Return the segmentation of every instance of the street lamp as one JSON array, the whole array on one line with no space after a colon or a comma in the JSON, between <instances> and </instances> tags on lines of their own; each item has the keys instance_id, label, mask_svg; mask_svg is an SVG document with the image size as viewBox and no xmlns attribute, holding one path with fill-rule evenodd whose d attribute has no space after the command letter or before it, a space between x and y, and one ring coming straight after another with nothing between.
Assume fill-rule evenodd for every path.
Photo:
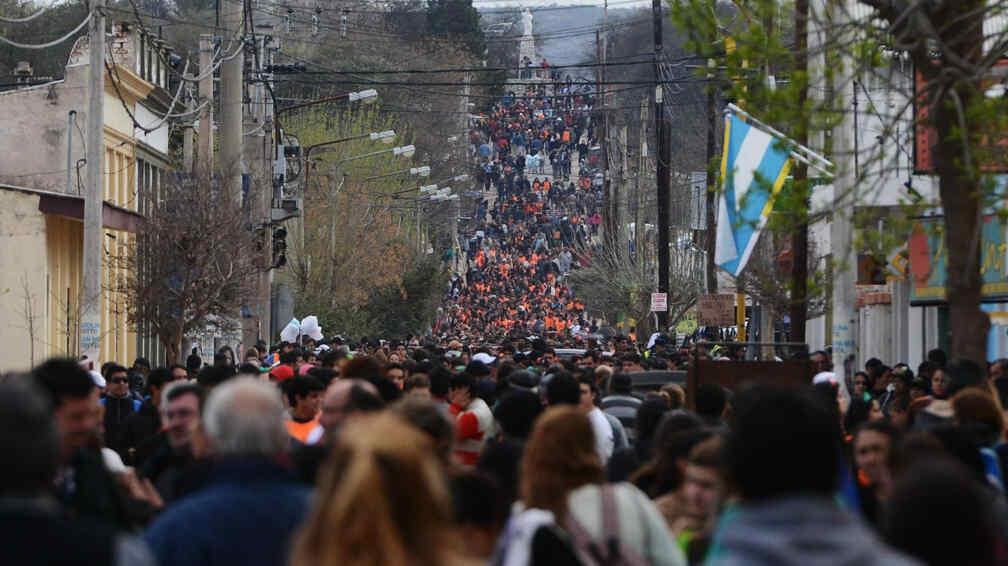
<instances>
[{"instance_id":1,"label":"street lamp","mask_svg":"<svg viewBox=\"0 0 1008 566\"><path fill-rule=\"evenodd\" d=\"M311 167L310 158L312 151L346 142L367 139L374 141L381 141L382 143L389 144L393 142L397 133L393 130L384 130L386 131L375 132L326 141L308 146L305 149L303 160L304 166L304 185L306 192L308 187L308 181Z\"/></svg>"},{"instance_id":2,"label":"street lamp","mask_svg":"<svg viewBox=\"0 0 1008 566\"><path fill-rule=\"evenodd\" d=\"M348 93L348 97L351 102L355 102L359 101L370 104L375 102L378 96L376 89L368 89L360 91Z\"/></svg>"},{"instance_id":3,"label":"street lamp","mask_svg":"<svg viewBox=\"0 0 1008 566\"><path fill-rule=\"evenodd\" d=\"M353 91L332 96L279 108L275 111L279 114L297 109L324 103L345 100L352 102L361 102L370 104L376 101L379 93L374 89L367 89L360 91Z\"/></svg>"},{"instance_id":4,"label":"street lamp","mask_svg":"<svg viewBox=\"0 0 1008 566\"><path fill-rule=\"evenodd\" d=\"M391 144L395 140L396 134L394 130L384 130L386 131L376 132L370 133L369 136L372 141L380 141L386 144Z\"/></svg>"},{"instance_id":5,"label":"street lamp","mask_svg":"<svg viewBox=\"0 0 1008 566\"><path fill-rule=\"evenodd\" d=\"M437 190L439 183L450 182L462 182L469 179L469 174L461 174L459 175L439 180L431 184L418 187L421 194L431 192ZM390 196L404 194L416 190L415 186L410 188L392 193Z\"/></svg>"},{"instance_id":6,"label":"street lamp","mask_svg":"<svg viewBox=\"0 0 1008 566\"><path fill-rule=\"evenodd\" d=\"M397 156L403 156L409 158L414 155L416 150L415 146L411 144L411 145L397 147L393 148L393 154Z\"/></svg>"},{"instance_id":7,"label":"street lamp","mask_svg":"<svg viewBox=\"0 0 1008 566\"><path fill-rule=\"evenodd\" d=\"M407 174L413 176L425 177L429 176L431 170L430 167L425 165L426 166L412 167L408 169L404 169L383 174L365 178L360 181L364 182L371 181L399 175L403 175Z\"/></svg>"},{"instance_id":8,"label":"street lamp","mask_svg":"<svg viewBox=\"0 0 1008 566\"><path fill-rule=\"evenodd\" d=\"M280 119L281 114L294 110L328 102L346 100L353 102L373 103L378 98L378 92L374 89L367 89L360 91L353 91L289 106L276 108L273 115L274 155L275 170L274 175L274 199L282 198L286 169L286 161L282 154L282 127Z\"/></svg>"},{"instance_id":9,"label":"street lamp","mask_svg":"<svg viewBox=\"0 0 1008 566\"><path fill-rule=\"evenodd\" d=\"M364 154L343 159L336 163L344 163L357 160L364 159L387 153L391 153L395 156L399 156L409 158L414 155L416 148L412 145L405 146L397 146Z\"/></svg>"}]
</instances>

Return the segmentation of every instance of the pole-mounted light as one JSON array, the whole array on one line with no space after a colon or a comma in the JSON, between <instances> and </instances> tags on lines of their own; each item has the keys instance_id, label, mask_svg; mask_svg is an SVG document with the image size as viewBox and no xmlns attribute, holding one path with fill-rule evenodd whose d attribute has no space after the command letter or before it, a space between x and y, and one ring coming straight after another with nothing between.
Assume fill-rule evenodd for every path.
<instances>
[{"instance_id":1,"label":"pole-mounted light","mask_svg":"<svg viewBox=\"0 0 1008 566\"><path fill-rule=\"evenodd\" d=\"M374 89L367 89L360 91L350 92L348 96L350 102L357 102L372 103L376 101L379 93Z\"/></svg>"}]
</instances>

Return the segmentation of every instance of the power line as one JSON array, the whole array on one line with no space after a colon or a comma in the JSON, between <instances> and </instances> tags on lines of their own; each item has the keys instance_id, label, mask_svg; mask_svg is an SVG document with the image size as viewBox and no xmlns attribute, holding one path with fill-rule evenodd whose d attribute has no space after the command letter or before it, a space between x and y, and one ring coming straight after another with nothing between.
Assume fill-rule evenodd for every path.
<instances>
[{"instance_id":1,"label":"power line","mask_svg":"<svg viewBox=\"0 0 1008 566\"><path fill-rule=\"evenodd\" d=\"M92 15L90 11L83 21L76 27L65 35L59 38L49 42L41 44L26 44L14 41L0 35L0 43L6 44L16 48L30 50L40 50L50 48L65 42L70 39L83 29L91 21Z\"/></svg>"},{"instance_id":2,"label":"power line","mask_svg":"<svg viewBox=\"0 0 1008 566\"><path fill-rule=\"evenodd\" d=\"M321 81L317 82L301 81L285 77L276 79L291 82L302 82L306 84L341 84L391 86L459 86L457 82L428 82L406 81L380 81L365 79L349 78L330 81ZM682 79L642 80L614 81L597 82L598 85L605 86L645 85L703 83L710 82L714 79L698 78L684 78ZM509 82L504 84L491 82L471 82L470 86L488 86L492 87L503 86L542 86L546 83L528 82Z\"/></svg>"},{"instance_id":3,"label":"power line","mask_svg":"<svg viewBox=\"0 0 1008 566\"><path fill-rule=\"evenodd\" d=\"M30 15L19 18L11 18L3 16L0 16L0 22L9 23L25 23L33 20L48 12L55 6L56 2L54 0L50 5L42 8Z\"/></svg>"},{"instance_id":4,"label":"power line","mask_svg":"<svg viewBox=\"0 0 1008 566\"><path fill-rule=\"evenodd\" d=\"M405 69L397 70L393 69L375 70L338 70L334 69L321 71L301 71L291 74L312 75L343 74L372 75L401 74L426 74L472 72L505 72L514 70L514 67L477 67L475 68L454 68L432 69ZM559 69L582 68L588 68L608 66L651 65L652 60L641 60L616 63L590 63L559 65L552 65L544 69L554 70Z\"/></svg>"}]
</instances>

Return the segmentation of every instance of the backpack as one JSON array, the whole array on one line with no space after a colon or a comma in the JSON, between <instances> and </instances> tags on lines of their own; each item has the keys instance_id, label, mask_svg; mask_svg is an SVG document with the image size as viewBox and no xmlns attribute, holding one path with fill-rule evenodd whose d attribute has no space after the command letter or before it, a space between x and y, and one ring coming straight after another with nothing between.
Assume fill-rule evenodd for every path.
<instances>
[{"instance_id":1,"label":"backpack","mask_svg":"<svg viewBox=\"0 0 1008 566\"><path fill-rule=\"evenodd\" d=\"M620 526L618 522L618 508L615 497L615 485L607 484L600 487L601 505L602 541L596 541L585 528L569 515L565 522L565 527L570 536L574 550L585 566L646 566L649 562L635 550L627 548L620 539Z\"/></svg>"}]
</instances>

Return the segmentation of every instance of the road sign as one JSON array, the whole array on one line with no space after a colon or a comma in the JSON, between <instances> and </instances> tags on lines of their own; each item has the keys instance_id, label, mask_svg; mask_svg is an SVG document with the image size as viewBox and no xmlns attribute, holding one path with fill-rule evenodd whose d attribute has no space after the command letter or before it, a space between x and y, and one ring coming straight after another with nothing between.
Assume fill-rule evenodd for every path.
<instances>
[{"instance_id":1,"label":"road sign","mask_svg":"<svg viewBox=\"0 0 1008 566\"><path fill-rule=\"evenodd\" d=\"M697 310L697 314L698 324L702 326L731 326L736 324L735 313L735 297L730 294L706 294L698 297Z\"/></svg>"},{"instance_id":2,"label":"road sign","mask_svg":"<svg viewBox=\"0 0 1008 566\"><path fill-rule=\"evenodd\" d=\"M651 312L665 312L668 310L667 299L667 293L651 293Z\"/></svg>"}]
</instances>

